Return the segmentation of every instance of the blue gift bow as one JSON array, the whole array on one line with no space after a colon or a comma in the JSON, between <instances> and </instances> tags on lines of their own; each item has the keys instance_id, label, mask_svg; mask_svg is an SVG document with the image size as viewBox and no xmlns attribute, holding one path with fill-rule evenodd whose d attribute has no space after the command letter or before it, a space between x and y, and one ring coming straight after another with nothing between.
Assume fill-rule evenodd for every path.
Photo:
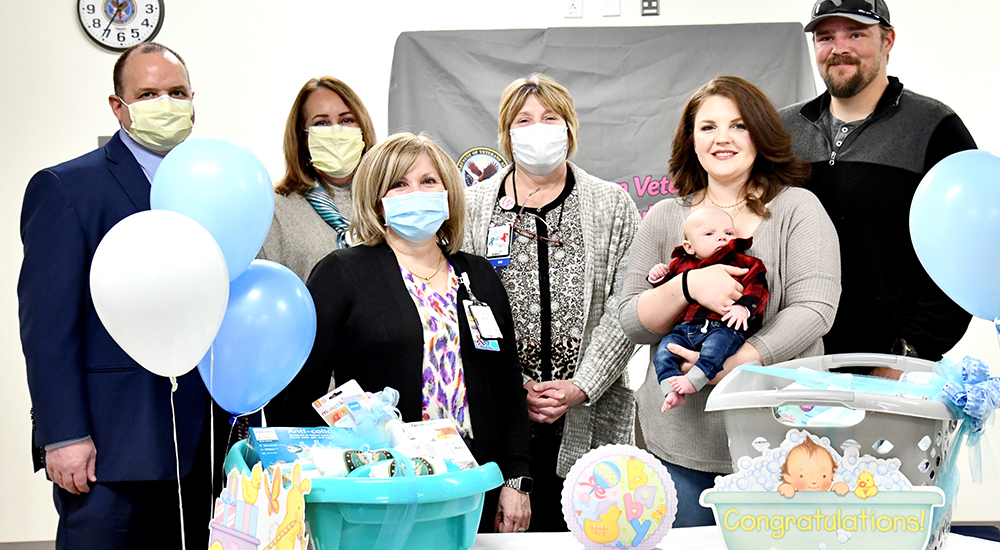
<instances>
[{"instance_id":1,"label":"blue gift bow","mask_svg":"<svg viewBox=\"0 0 1000 550\"><path fill-rule=\"evenodd\" d=\"M963 420L960 436L965 438L965 443L969 448L969 465L973 483L983 483L983 454L989 458L993 456L987 440L982 438L986 424L992 421L995 411L1000 405L1000 377L990 377L989 367L980 360L967 356L959 363L944 359L935 365L935 372L949 381L942 388L939 398L949 404L956 415Z\"/></svg>"},{"instance_id":2,"label":"blue gift bow","mask_svg":"<svg viewBox=\"0 0 1000 550\"><path fill-rule=\"evenodd\" d=\"M980 360L967 356L958 365L945 358L935 366L935 371L949 380L941 391L942 396L970 421L970 433L980 438L986 422L1000 406L1000 377L990 377L989 367Z\"/></svg>"}]
</instances>

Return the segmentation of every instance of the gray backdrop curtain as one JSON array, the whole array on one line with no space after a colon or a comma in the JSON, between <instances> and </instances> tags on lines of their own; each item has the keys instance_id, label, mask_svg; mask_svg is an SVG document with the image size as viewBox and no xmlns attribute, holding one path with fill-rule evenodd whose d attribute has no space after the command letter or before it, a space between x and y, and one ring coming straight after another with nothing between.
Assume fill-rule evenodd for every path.
<instances>
[{"instance_id":1,"label":"gray backdrop curtain","mask_svg":"<svg viewBox=\"0 0 1000 550\"><path fill-rule=\"evenodd\" d=\"M456 160L474 146L497 149L497 114L502 90L515 79L540 71L566 87L573 97L580 122L578 154L570 160L596 176L626 185L642 214L666 192L666 168L680 112L692 93L711 78L722 75L740 76L759 86L779 108L817 94L810 60L811 50L800 23L616 28L569 28L414 32L402 33L396 42L392 66L388 111L390 132L427 132Z\"/></svg>"}]
</instances>

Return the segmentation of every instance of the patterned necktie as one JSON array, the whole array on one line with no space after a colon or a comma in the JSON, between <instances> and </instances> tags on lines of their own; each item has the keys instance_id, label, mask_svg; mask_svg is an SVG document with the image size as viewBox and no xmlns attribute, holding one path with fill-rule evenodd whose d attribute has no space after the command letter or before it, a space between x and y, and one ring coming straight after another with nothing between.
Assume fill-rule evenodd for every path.
<instances>
[{"instance_id":1,"label":"patterned necktie","mask_svg":"<svg viewBox=\"0 0 1000 550\"><path fill-rule=\"evenodd\" d=\"M349 221L341 215L328 192L322 185L318 184L316 186L305 191L303 195L306 199L313 207L323 220L327 222L338 234L337 243L337 248L348 248L350 245L348 241Z\"/></svg>"}]
</instances>

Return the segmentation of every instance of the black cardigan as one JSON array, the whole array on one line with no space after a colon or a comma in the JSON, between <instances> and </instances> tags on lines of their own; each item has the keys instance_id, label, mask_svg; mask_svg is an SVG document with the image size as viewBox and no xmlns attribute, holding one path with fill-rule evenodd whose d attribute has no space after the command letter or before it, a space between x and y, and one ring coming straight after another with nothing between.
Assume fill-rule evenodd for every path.
<instances>
[{"instance_id":1,"label":"black cardigan","mask_svg":"<svg viewBox=\"0 0 1000 550\"><path fill-rule=\"evenodd\" d=\"M307 282L317 309L317 336L310 356L297 376L267 410L269 424L277 426L316 426L322 421L310 403L327 392L332 370L338 384L354 379L367 391L379 391L388 385L401 393L398 407L405 422L421 421L422 397L423 330L418 312L404 283L394 254L386 243L376 246L359 246L332 252L316 265ZM475 349L464 312L459 304L460 346L473 433L470 448L479 463L496 462L506 478L528 475L528 416L520 366L516 355L514 327L507 294L491 265L483 258L459 252L446 258L458 275L468 272L473 295L491 307L503 335L498 352ZM469 296L461 284L458 291L458 304Z\"/></svg>"}]
</instances>

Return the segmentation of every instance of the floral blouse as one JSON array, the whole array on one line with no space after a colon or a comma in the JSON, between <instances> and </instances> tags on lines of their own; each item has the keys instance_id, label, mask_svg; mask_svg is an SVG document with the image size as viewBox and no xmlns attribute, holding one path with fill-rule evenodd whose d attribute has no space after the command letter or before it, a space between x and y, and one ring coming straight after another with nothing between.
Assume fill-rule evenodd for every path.
<instances>
[{"instance_id":1,"label":"floral blouse","mask_svg":"<svg viewBox=\"0 0 1000 550\"><path fill-rule=\"evenodd\" d=\"M472 429L460 350L459 315L457 300L458 280L450 263L448 269L448 289L446 294L442 295L429 286L426 282L416 277L403 266L399 266L405 285L413 300L421 320L424 338L422 419L427 420L443 418L455 419L462 437L472 438Z\"/></svg>"}]
</instances>

